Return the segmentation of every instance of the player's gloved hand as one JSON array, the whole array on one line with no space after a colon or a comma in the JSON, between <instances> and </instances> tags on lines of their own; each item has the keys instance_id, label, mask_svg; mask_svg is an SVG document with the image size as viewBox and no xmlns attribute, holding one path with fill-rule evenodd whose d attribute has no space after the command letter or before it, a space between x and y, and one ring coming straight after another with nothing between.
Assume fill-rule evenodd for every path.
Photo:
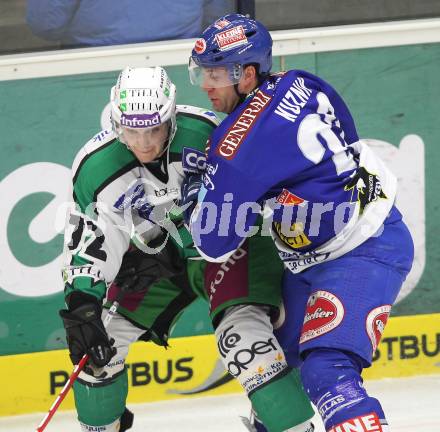
<instances>
[{"instance_id":1,"label":"player's gloved hand","mask_svg":"<svg viewBox=\"0 0 440 432\"><path fill-rule=\"evenodd\" d=\"M181 186L181 197L180 206L183 211L183 216L186 224L189 225L191 215L197 203L197 196L201 188L203 183L202 178L202 174L191 174L186 177Z\"/></svg>"},{"instance_id":2,"label":"player's gloved hand","mask_svg":"<svg viewBox=\"0 0 440 432\"><path fill-rule=\"evenodd\" d=\"M89 361L86 367L84 368L85 372L98 377L103 377L102 373L102 369L111 359L116 353L116 348L113 347L114 340L109 338L103 324L101 317L102 308L94 297L86 294L78 293L73 293L68 300L69 309L60 310L59 314L63 321L64 326L66 330L67 341L71 359L73 364L78 364L83 355L87 353L89 356Z\"/></svg>"},{"instance_id":3,"label":"player's gloved hand","mask_svg":"<svg viewBox=\"0 0 440 432\"><path fill-rule=\"evenodd\" d=\"M164 234L159 238L154 240L154 242L148 244L151 249L155 247L160 251L155 254L148 254L136 248L132 249L125 253L119 272L114 281L119 288L123 287L128 292L140 292L145 290L151 285L161 279L171 277L183 273L184 269L184 262L173 242ZM162 242L166 242L164 247Z\"/></svg>"}]
</instances>

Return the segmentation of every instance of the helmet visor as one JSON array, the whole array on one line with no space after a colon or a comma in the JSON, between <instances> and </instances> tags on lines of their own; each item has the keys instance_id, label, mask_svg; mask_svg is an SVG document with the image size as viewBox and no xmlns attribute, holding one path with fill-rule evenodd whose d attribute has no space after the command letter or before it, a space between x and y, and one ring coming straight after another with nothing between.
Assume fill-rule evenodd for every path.
<instances>
[{"instance_id":1,"label":"helmet visor","mask_svg":"<svg viewBox=\"0 0 440 432\"><path fill-rule=\"evenodd\" d=\"M163 148L169 136L169 121L158 126L151 128L139 128L121 127L119 136L122 142L124 143L135 152L152 152L154 149L158 155Z\"/></svg>"},{"instance_id":2,"label":"helmet visor","mask_svg":"<svg viewBox=\"0 0 440 432\"><path fill-rule=\"evenodd\" d=\"M199 86L203 88L214 88L225 87L237 84L241 79L243 70L242 65L234 63L223 64L219 66L205 66L197 64L191 56L189 63L188 70L191 84Z\"/></svg>"}]
</instances>

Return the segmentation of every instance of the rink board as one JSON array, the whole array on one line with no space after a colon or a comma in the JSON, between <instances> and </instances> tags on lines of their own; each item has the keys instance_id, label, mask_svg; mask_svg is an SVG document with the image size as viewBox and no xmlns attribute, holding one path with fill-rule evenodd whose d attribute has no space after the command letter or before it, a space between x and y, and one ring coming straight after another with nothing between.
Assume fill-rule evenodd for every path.
<instances>
[{"instance_id":1,"label":"rink board","mask_svg":"<svg viewBox=\"0 0 440 432\"><path fill-rule=\"evenodd\" d=\"M215 395L240 392L241 388L235 381L231 381L222 368L217 355L215 339L213 335L171 339L168 350L151 343L137 343L132 346L127 360L129 383L129 403L175 399L192 396ZM396 317L390 319L375 357L374 366L365 372L366 379L378 379L386 377L400 377L424 374L435 374L440 372L440 314L431 314L405 317ZM2 386L3 390L0 395L0 416L13 415L47 410L61 389L64 382L72 368L66 350L39 353L0 357L0 366ZM60 409L72 409L74 405L72 394L69 394Z\"/></svg>"}]
</instances>

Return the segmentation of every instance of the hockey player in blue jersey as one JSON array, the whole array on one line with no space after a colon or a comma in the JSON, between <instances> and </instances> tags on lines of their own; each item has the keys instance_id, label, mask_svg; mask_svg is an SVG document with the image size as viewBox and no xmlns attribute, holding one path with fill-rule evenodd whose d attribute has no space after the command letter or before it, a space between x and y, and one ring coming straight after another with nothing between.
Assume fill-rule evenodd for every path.
<instances>
[{"instance_id":1,"label":"hockey player in blue jersey","mask_svg":"<svg viewBox=\"0 0 440 432\"><path fill-rule=\"evenodd\" d=\"M364 431L387 432L389 428L382 408L378 400L368 395L362 384L361 371L371 365L373 354L379 342L391 309L413 260L413 242L400 213L394 205L398 180L393 175L358 136L352 117L344 101L328 83L306 71L294 70L272 75L272 38L262 23L234 14L222 18L206 29L196 42L189 63L190 80L206 91L214 109L229 114L211 136L208 144L206 170L203 175L188 177L182 188L183 204L187 206L187 219L194 241L203 257L214 262L224 261L239 247L246 237L255 234L257 219L262 212L266 218L262 228L273 237L286 269L283 290L285 313L276 323L277 335L291 366L300 366L302 382L310 398L317 408L328 432ZM260 423L256 430L266 430Z\"/></svg>"}]
</instances>

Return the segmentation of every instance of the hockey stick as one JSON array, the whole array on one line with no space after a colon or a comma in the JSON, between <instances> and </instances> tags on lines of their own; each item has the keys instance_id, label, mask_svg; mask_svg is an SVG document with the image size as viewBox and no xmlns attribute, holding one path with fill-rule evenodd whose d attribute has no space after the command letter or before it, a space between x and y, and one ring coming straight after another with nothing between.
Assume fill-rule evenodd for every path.
<instances>
[{"instance_id":1,"label":"hockey stick","mask_svg":"<svg viewBox=\"0 0 440 432\"><path fill-rule=\"evenodd\" d=\"M68 380L59 394L50 408L48 412L39 425L36 430L36 432L43 432L69 391L75 381L80 373L83 369L89 358L89 354L84 354L79 363L75 366L73 371ZM107 328L116 313L119 303L122 299L126 292L128 288L127 284L122 286L110 308L103 322L104 328Z\"/></svg>"}]
</instances>

